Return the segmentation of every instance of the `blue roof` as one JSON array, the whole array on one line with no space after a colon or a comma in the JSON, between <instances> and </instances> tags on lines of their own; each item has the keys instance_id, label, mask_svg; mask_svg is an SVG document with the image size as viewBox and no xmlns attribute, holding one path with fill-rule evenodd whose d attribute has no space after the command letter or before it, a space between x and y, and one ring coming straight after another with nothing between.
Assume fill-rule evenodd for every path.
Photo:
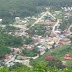
<instances>
[{"instance_id":1,"label":"blue roof","mask_svg":"<svg viewBox=\"0 0 72 72\"><path fill-rule=\"evenodd\" d=\"M64 39L66 38L66 37L62 35L59 36Z\"/></svg>"}]
</instances>

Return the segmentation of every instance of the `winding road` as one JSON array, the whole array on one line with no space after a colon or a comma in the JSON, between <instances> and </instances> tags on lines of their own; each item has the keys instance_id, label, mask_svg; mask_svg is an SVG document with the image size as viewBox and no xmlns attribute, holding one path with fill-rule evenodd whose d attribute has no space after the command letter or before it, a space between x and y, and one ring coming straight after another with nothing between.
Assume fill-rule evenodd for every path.
<instances>
[{"instance_id":1,"label":"winding road","mask_svg":"<svg viewBox=\"0 0 72 72\"><path fill-rule=\"evenodd\" d=\"M47 11L39 18L38 19L38 20L28 28L25 30L28 30L33 26L41 21L44 17L45 16L48 14L49 15L55 19L57 19L48 11ZM56 26L57 26L59 22L59 19L53 29L54 31L55 27Z\"/></svg>"}]
</instances>

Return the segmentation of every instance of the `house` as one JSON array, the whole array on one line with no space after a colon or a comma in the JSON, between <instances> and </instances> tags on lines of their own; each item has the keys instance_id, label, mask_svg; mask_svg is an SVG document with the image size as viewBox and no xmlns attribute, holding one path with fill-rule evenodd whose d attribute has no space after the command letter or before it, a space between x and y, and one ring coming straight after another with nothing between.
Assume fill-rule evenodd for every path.
<instances>
[{"instance_id":1,"label":"house","mask_svg":"<svg viewBox=\"0 0 72 72\"><path fill-rule=\"evenodd\" d=\"M53 33L49 36L56 37L56 33Z\"/></svg>"},{"instance_id":2,"label":"house","mask_svg":"<svg viewBox=\"0 0 72 72\"><path fill-rule=\"evenodd\" d=\"M0 19L0 23L2 23L2 19Z\"/></svg>"},{"instance_id":3,"label":"house","mask_svg":"<svg viewBox=\"0 0 72 72\"><path fill-rule=\"evenodd\" d=\"M21 50L19 48L15 48L14 50L14 54L15 54Z\"/></svg>"},{"instance_id":4,"label":"house","mask_svg":"<svg viewBox=\"0 0 72 72\"><path fill-rule=\"evenodd\" d=\"M72 42L68 39L60 39L59 42L59 44L64 44L62 45L70 44Z\"/></svg>"},{"instance_id":5,"label":"house","mask_svg":"<svg viewBox=\"0 0 72 72\"><path fill-rule=\"evenodd\" d=\"M51 42L53 41L53 38L52 37L48 37L48 41Z\"/></svg>"},{"instance_id":6,"label":"house","mask_svg":"<svg viewBox=\"0 0 72 72\"><path fill-rule=\"evenodd\" d=\"M61 12L62 11L55 11L55 12L58 16Z\"/></svg>"},{"instance_id":7,"label":"house","mask_svg":"<svg viewBox=\"0 0 72 72\"><path fill-rule=\"evenodd\" d=\"M72 60L72 56L71 56L68 54L66 54L64 58L64 59L68 60Z\"/></svg>"},{"instance_id":8,"label":"house","mask_svg":"<svg viewBox=\"0 0 72 72\"><path fill-rule=\"evenodd\" d=\"M48 42L48 45L53 46L54 44L54 42Z\"/></svg>"},{"instance_id":9,"label":"house","mask_svg":"<svg viewBox=\"0 0 72 72\"><path fill-rule=\"evenodd\" d=\"M42 52L46 50L46 48L44 46L40 45L41 46L37 46L39 51Z\"/></svg>"},{"instance_id":10,"label":"house","mask_svg":"<svg viewBox=\"0 0 72 72\"><path fill-rule=\"evenodd\" d=\"M5 65L8 67L15 65L14 64L14 62L11 62Z\"/></svg>"},{"instance_id":11,"label":"house","mask_svg":"<svg viewBox=\"0 0 72 72\"><path fill-rule=\"evenodd\" d=\"M15 19L16 23L20 23L21 19L20 21L20 17L15 17Z\"/></svg>"}]
</instances>

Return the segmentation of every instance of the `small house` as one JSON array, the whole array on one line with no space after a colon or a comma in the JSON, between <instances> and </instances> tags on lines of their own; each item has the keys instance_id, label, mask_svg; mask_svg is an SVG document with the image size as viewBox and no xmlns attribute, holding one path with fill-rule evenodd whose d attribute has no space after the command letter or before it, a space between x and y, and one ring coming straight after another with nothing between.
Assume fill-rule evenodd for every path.
<instances>
[{"instance_id":1,"label":"small house","mask_svg":"<svg viewBox=\"0 0 72 72\"><path fill-rule=\"evenodd\" d=\"M72 60L72 56L71 56L68 54L66 54L64 58L64 59L68 60Z\"/></svg>"}]
</instances>

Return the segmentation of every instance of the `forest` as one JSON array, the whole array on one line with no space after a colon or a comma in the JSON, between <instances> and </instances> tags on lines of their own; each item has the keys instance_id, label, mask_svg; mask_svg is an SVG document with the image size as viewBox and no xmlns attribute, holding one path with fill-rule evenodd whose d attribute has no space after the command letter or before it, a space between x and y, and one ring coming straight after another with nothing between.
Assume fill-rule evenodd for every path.
<instances>
[{"instance_id":1,"label":"forest","mask_svg":"<svg viewBox=\"0 0 72 72\"><path fill-rule=\"evenodd\" d=\"M72 6L72 0L0 0L0 18L1 18L5 21L3 22L4 24L7 23L5 24L12 23L14 21L14 17L19 16L19 17L23 17L35 15L38 13L40 13L43 9L44 11L44 7L51 7L51 9L58 10L62 8L60 7L65 7L66 5L66 7L70 6L68 7Z\"/></svg>"},{"instance_id":2,"label":"forest","mask_svg":"<svg viewBox=\"0 0 72 72\"><path fill-rule=\"evenodd\" d=\"M20 47L23 45L23 40L19 37L17 37L3 33L0 29L0 58L4 58L5 55L10 53L11 52L9 48L7 47L17 47L15 48Z\"/></svg>"}]
</instances>

